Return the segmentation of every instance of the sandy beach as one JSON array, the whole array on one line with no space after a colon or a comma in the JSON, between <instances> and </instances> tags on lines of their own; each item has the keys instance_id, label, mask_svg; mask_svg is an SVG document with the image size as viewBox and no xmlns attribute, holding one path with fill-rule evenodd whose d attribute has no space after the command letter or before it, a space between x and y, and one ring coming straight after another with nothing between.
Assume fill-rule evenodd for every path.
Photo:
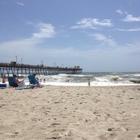
<instances>
[{"instance_id":1,"label":"sandy beach","mask_svg":"<svg viewBox=\"0 0 140 140\"><path fill-rule=\"evenodd\" d=\"M0 92L0 140L53 140L51 139L62 140L140 140L140 86L133 86L99 87L78 87L56 86L46 86L41 88L22 90L14 90L13 88L1 89Z\"/></svg>"}]
</instances>

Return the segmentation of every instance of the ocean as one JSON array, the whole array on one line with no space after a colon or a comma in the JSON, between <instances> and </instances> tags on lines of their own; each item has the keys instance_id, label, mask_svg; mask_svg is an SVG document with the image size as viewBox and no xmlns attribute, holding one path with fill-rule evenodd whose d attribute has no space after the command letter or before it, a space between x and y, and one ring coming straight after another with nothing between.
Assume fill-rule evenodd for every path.
<instances>
[{"instance_id":1,"label":"ocean","mask_svg":"<svg viewBox=\"0 0 140 140\"><path fill-rule=\"evenodd\" d=\"M49 75L38 75L39 80L42 85L49 85L66 86L88 86L88 81L90 78L90 86L119 86L136 85L140 85L140 72L84 72L80 74L67 74ZM25 76L20 77L20 80L24 80L26 84L29 84L27 75L23 75Z\"/></svg>"}]
</instances>

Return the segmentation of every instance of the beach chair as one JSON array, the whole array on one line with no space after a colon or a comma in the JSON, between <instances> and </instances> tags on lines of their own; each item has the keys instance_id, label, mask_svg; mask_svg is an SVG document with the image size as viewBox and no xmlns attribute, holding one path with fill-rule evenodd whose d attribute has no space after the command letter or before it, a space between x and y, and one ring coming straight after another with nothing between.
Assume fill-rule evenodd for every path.
<instances>
[{"instance_id":1,"label":"beach chair","mask_svg":"<svg viewBox=\"0 0 140 140\"><path fill-rule=\"evenodd\" d=\"M34 75L29 75L28 77L30 84L34 85L34 86L42 88L43 86L44 85L40 85L40 83L35 79Z\"/></svg>"},{"instance_id":2,"label":"beach chair","mask_svg":"<svg viewBox=\"0 0 140 140\"><path fill-rule=\"evenodd\" d=\"M8 77L8 81L10 86L14 87L18 87L17 83L15 83L14 78L15 77Z\"/></svg>"},{"instance_id":3,"label":"beach chair","mask_svg":"<svg viewBox=\"0 0 140 140\"><path fill-rule=\"evenodd\" d=\"M15 87L15 90L20 90L29 89L33 89L35 87L32 85L25 86L25 85L22 87L18 86L14 81L14 78L12 77L8 77L8 81L10 86Z\"/></svg>"},{"instance_id":4,"label":"beach chair","mask_svg":"<svg viewBox=\"0 0 140 140\"><path fill-rule=\"evenodd\" d=\"M30 84L34 84L33 85L37 84L37 81L33 75L29 75L28 77Z\"/></svg>"}]
</instances>

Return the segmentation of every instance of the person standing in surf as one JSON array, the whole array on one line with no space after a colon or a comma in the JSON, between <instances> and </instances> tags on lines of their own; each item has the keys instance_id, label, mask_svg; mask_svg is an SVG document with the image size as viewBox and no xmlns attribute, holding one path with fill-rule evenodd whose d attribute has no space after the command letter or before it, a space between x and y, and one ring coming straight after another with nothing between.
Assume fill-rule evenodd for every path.
<instances>
[{"instance_id":1,"label":"person standing in surf","mask_svg":"<svg viewBox=\"0 0 140 140\"><path fill-rule=\"evenodd\" d=\"M90 79L88 79L88 86L90 86Z\"/></svg>"}]
</instances>

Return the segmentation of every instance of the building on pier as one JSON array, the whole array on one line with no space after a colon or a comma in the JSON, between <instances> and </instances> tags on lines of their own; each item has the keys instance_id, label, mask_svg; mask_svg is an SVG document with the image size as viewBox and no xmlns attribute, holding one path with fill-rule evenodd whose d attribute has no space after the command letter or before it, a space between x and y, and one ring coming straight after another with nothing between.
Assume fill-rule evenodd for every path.
<instances>
[{"instance_id":1,"label":"building on pier","mask_svg":"<svg viewBox=\"0 0 140 140\"><path fill-rule=\"evenodd\" d=\"M38 75L50 75L65 74L77 74L82 73L82 68L79 67L81 66L76 66L72 68L62 67L57 67L59 66L53 67L52 67L41 65L36 65L20 64L16 64L16 62L12 62L10 63L0 63L0 72L1 78L3 75L7 75L9 76L10 74L25 75L29 75L35 73Z\"/></svg>"}]
</instances>

